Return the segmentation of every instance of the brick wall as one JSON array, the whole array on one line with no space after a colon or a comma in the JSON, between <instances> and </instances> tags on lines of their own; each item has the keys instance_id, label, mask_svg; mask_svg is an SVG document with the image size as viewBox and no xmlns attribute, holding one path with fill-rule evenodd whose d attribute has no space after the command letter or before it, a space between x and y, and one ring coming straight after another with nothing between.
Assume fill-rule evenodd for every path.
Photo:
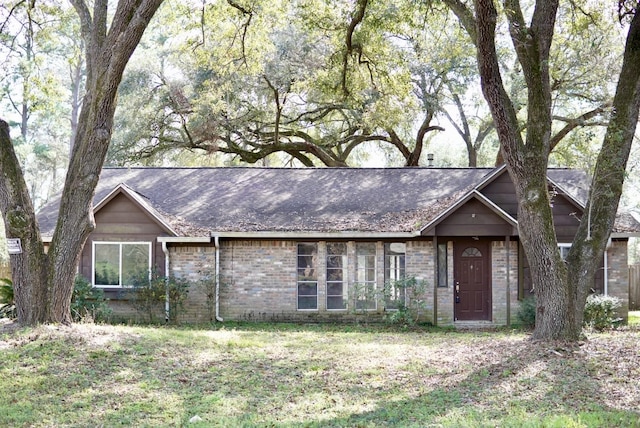
<instances>
[{"instance_id":1,"label":"brick wall","mask_svg":"<svg viewBox=\"0 0 640 428\"><path fill-rule=\"evenodd\" d=\"M221 294L221 316L227 320L298 321L352 321L358 318L373 321L381 321L385 315L384 302L379 299L376 310L354 312L350 310L326 310L326 242L318 240L318 310L297 311L297 241L222 241L220 256L223 287ZM428 283L426 297L428 303L433 301L433 249L430 241L415 241L407 243L405 262L406 276L413 276ZM356 280L356 243L350 240L347 244L347 288L352 287ZM384 285L384 243L380 241L375 243L376 251L376 286L380 291ZM421 318L430 322L433 317L431 302Z\"/></svg>"},{"instance_id":2,"label":"brick wall","mask_svg":"<svg viewBox=\"0 0 640 428\"><path fill-rule=\"evenodd\" d=\"M453 260L454 256L453 249L453 242L448 240L447 245L447 287L438 287L437 292L437 325L442 326L452 325L454 321L454 264Z\"/></svg>"},{"instance_id":3,"label":"brick wall","mask_svg":"<svg viewBox=\"0 0 640 428\"><path fill-rule=\"evenodd\" d=\"M221 315L224 319L235 320L251 320L274 321L309 317L297 313L296 265L297 261L297 243L293 241L222 241L220 251L221 283Z\"/></svg>"},{"instance_id":4,"label":"brick wall","mask_svg":"<svg viewBox=\"0 0 640 428\"><path fill-rule=\"evenodd\" d=\"M423 281L426 285L426 291L423 297L426 303L426 307L421 317L423 321L429 322L433 322L434 270L434 250L432 241L411 241L407 243L405 263L405 272L407 277L415 277L417 281Z\"/></svg>"},{"instance_id":5,"label":"brick wall","mask_svg":"<svg viewBox=\"0 0 640 428\"><path fill-rule=\"evenodd\" d=\"M515 320L515 315L518 309L518 249L517 242L513 241L508 242L510 250L507 258L507 246L505 241L493 241L491 247L492 283L492 322L497 325L504 325ZM507 282L507 272L509 276Z\"/></svg>"},{"instance_id":6,"label":"brick wall","mask_svg":"<svg viewBox=\"0 0 640 428\"><path fill-rule=\"evenodd\" d=\"M169 247L170 261L170 274L178 278L186 279L190 284L189 292L182 308L178 310L178 320L186 322L201 323L213 321L215 316L215 298L208 289L214 288L215 280L215 249L214 245L204 246L179 246Z\"/></svg>"},{"instance_id":7,"label":"brick wall","mask_svg":"<svg viewBox=\"0 0 640 428\"><path fill-rule=\"evenodd\" d=\"M353 321L356 316L351 310L326 310L326 242L318 241L318 310L297 311L297 241L221 241L220 256L220 306L221 316L226 320L287 321ZM200 280L208 278L211 286L215 285L215 247L211 246L170 246L170 274L189 280L192 284L179 320L187 322L210 322L215 315L215 301L208 297L215 289L207 290ZM424 299L427 305L422 315L422 321L433 322L434 289L437 295L437 325L450 325L454 323L453 294L454 290L453 241L447 242L447 287L434 287L435 254L432 241L423 240L406 242L405 275L427 283ZM492 295L492 323L496 325L507 324L507 248L504 241L495 241L491 243ZM608 251L608 294L621 298L625 304L619 314L626 319L628 312L627 241L614 241ZM511 240L509 248L509 289L511 322L515 321L518 308L518 243ZM384 242L376 242L376 285L380 290L384 285ZM351 241L347 243L347 287L355 282L356 243ZM112 302L114 315L134 321L142 321L127 302ZM377 309L364 314L369 321L381 321L385 315L384 301L379 301Z\"/></svg>"},{"instance_id":8,"label":"brick wall","mask_svg":"<svg viewBox=\"0 0 640 428\"><path fill-rule=\"evenodd\" d=\"M613 242L607 251L608 273L607 271L608 281L608 294L617 297L622 300L623 305L618 311L618 315L623 318L625 323L627 323L629 307L629 277L628 260L627 241L619 240Z\"/></svg>"}]
</instances>

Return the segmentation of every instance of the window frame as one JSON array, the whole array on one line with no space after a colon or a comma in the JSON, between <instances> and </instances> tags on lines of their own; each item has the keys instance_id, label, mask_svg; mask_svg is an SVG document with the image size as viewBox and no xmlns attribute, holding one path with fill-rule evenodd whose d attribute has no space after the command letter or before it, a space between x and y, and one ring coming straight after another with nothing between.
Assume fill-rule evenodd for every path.
<instances>
[{"instance_id":1,"label":"window frame","mask_svg":"<svg viewBox=\"0 0 640 428\"><path fill-rule=\"evenodd\" d=\"M437 273L437 287L442 288L448 288L448 244L445 242L441 242L437 244L437 261L436 265Z\"/></svg>"},{"instance_id":2,"label":"window frame","mask_svg":"<svg viewBox=\"0 0 640 428\"><path fill-rule=\"evenodd\" d=\"M119 289L131 287L133 284L123 284L123 245L146 245L148 248L147 270L150 277L151 273L153 256L153 246L151 241L97 241L92 241L92 255L91 282L93 287L105 289ZM96 247L99 245L118 245L118 284L96 284Z\"/></svg>"},{"instance_id":3,"label":"window frame","mask_svg":"<svg viewBox=\"0 0 640 428\"><path fill-rule=\"evenodd\" d=\"M568 253L568 252L572 246L572 244L570 243L558 243L557 245L562 259L565 261L566 261L566 257Z\"/></svg>"},{"instance_id":4,"label":"window frame","mask_svg":"<svg viewBox=\"0 0 640 428\"><path fill-rule=\"evenodd\" d=\"M406 293L406 287L402 288L397 299L391 297L396 295L394 291L396 288L395 283L403 281L406 277L406 242L384 242L384 275L385 287L389 287L389 293L388 297L386 289L384 302L386 311L397 311L401 305L405 305L407 300ZM403 252L394 251L391 246L395 244L402 244L403 248ZM391 275L392 271L396 274ZM392 265L392 259L394 262Z\"/></svg>"},{"instance_id":5,"label":"window frame","mask_svg":"<svg viewBox=\"0 0 640 428\"><path fill-rule=\"evenodd\" d=\"M325 276L326 290L325 303L327 311L344 311L348 309L348 251L346 242L326 242L326 247ZM337 298L342 297L342 307L338 308L330 308L329 302L330 298ZM330 266L329 257L341 257L342 261L342 267L338 267ZM343 246L343 252L339 254L330 253L330 246L337 244ZM337 286L338 284L342 285L342 294L330 294L330 289L332 285ZM341 280L331 280L331 272L342 270L342 276Z\"/></svg>"},{"instance_id":6,"label":"window frame","mask_svg":"<svg viewBox=\"0 0 640 428\"><path fill-rule=\"evenodd\" d=\"M372 302L374 307L369 307L368 302L371 302L365 294L364 299L359 296L355 295L354 306L356 311L377 311L378 307L378 301L377 294L378 290L377 283L378 275L377 277L378 254L376 242L356 242L355 261L355 283L364 287L366 291L368 287L372 287L373 298ZM363 248L365 245L374 249L372 254L359 254L359 248ZM366 258L363 260L373 260L373 266L368 266L368 263L361 267L360 262L361 257ZM366 280L367 273L373 273L373 278ZM359 306L360 302L364 302L366 306L364 307ZM360 277L364 274L365 279L361 282Z\"/></svg>"},{"instance_id":7,"label":"window frame","mask_svg":"<svg viewBox=\"0 0 640 428\"><path fill-rule=\"evenodd\" d=\"M296 310L306 312L319 310L319 306L318 302L319 298L319 287L318 270L319 266L318 261L318 242L298 242L296 245ZM310 298L315 296L315 308L300 308L300 298ZM308 268L314 270L315 280L301 280L300 273L301 269L306 269ZM315 284L315 294L300 294L300 285ZM313 244L315 253L315 264L314 261L314 256L313 249L310 254L300 253L300 248L305 245L309 246ZM312 266L306 265L308 266L301 267L300 263L301 257L311 257Z\"/></svg>"}]
</instances>

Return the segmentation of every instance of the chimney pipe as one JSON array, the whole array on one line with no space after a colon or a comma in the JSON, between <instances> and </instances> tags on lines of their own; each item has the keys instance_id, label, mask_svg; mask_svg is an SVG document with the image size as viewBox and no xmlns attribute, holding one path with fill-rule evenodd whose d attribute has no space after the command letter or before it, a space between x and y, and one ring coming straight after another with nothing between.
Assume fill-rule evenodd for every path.
<instances>
[{"instance_id":1,"label":"chimney pipe","mask_svg":"<svg viewBox=\"0 0 640 428\"><path fill-rule=\"evenodd\" d=\"M434 155L433 153L429 153L428 155L427 153L428 167L433 167L434 165L433 163L434 159Z\"/></svg>"}]
</instances>

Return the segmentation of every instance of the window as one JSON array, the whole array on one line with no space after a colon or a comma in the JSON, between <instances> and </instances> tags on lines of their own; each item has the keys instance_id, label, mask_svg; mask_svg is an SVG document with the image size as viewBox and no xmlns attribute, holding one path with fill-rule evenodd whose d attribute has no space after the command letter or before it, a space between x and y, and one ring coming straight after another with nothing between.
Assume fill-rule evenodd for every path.
<instances>
[{"instance_id":1,"label":"window","mask_svg":"<svg viewBox=\"0 0 640 428\"><path fill-rule=\"evenodd\" d=\"M478 257L482 257L482 254L479 249L478 249L474 247L469 247L464 250L461 256L464 257L474 257L472 258Z\"/></svg>"},{"instance_id":2,"label":"window","mask_svg":"<svg viewBox=\"0 0 640 428\"><path fill-rule=\"evenodd\" d=\"M405 259L406 247L405 243L385 243L384 249L385 271L385 309L397 309L405 303L405 288L403 282L405 275Z\"/></svg>"},{"instance_id":3,"label":"window","mask_svg":"<svg viewBox=\"0 0 640 428\"><path fill-rule=\"evenodd\" d=\"M355 306L356 310L372 310L376 309L376 243L356 243L356 284L354 284Z\"/></svg>"},{"instance_id":4,"label":"window","mask_svg":"<svg viewBox=\"0 0 640 428\"><path fill-rule=\"evenodd\" d=\"M134 278L142 273L148 275L151 268L151 242L93 242L93 285L101 287L116 287L131 286Z\"/></svg>"},{"instance_id":5,"label":"window","mask_svg":"<svg viewBox=\"0 0 640 428\"><path fill-rule=\"evenodd\" d=\"M562 258L565 261L571 247L571 244L569 243L558 243L558 247Z\"/></svg>"},{"instance_id":6,"label":"window","mask_svg":"<svg viewBox=\"0 0 640 428\"><path fill-rule=\"evenodd\" d=\"M297 268L297 302L298 310L317 310L317 297L318 293L317 272L317 243L298 243Z\"/></svg>"},{"instance_id":7,"label":"window","mask_svg":"<svg viewBox=\"0 0 640 428\"><path fill-rule=\"evenodd\" d=\"M437 246L437 264L438 273L437 271L438 279L438 287L448 287L448 276L447 247L447 243L439 243Z\"/></svg>"},{"instance_id":8,"label":"window","mask_svg":"<svg viewBox=\"0 0 640 428\"><path fill-rule=\"evenodd\" d=\"M346 243L333 243L329 242L327 246L326 275L327 281L327 298L326 305L328 310L343 310L347 308L346 283L347 251Z\"/></svg>"}]
</instances>

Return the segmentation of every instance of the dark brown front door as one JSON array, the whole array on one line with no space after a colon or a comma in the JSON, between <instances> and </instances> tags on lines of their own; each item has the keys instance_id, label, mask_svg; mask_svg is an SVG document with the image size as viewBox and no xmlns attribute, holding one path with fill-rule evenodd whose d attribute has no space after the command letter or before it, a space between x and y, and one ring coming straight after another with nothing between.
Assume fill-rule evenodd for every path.
<instances>
[{"instance_id":1,"label":"dark brown front door","mask_svg":"<svg viewBox=\"0 0 640 428\"><path fill-rule=\"evenodd\" d=\"M455 320L490 320L491 310L491 281L489 245L490 241L472 240L455 240L454 245L454 312Z\"/></svg>"}]
</instances>

